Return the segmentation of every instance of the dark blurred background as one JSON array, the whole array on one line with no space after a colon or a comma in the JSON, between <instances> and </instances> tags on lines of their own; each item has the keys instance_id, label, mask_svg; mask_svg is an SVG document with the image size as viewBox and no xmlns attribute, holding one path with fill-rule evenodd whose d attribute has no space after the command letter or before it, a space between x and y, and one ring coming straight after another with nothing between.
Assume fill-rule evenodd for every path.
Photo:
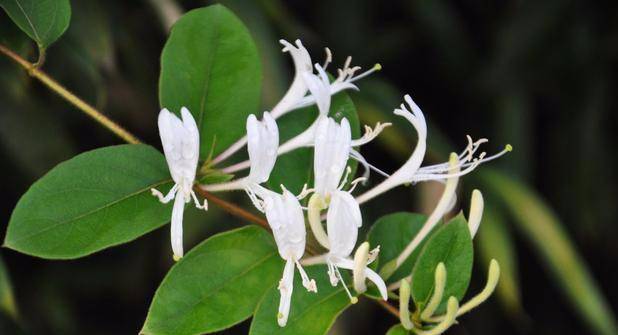
<instances>
[{"instance_id":1,"label":"dark blurred background","mask_svg":"<svg viewBox=\"0 0 618 335\"><path fill-rule=\"evenodd\" d=\"M332 48L337 66L352 54L354 64L369 67L379 61L384 70L359 83L360 92L351 94L364 122L393 121L391 110L410 92L429 120L429 161L444 161L449 151L464 147L466 134L492 139L485 149L494 153L510 142L516 150L464 179L458 208L466 209L471 188L483 189L488 210L477 241L477 261L469 295L483 287L487 260L496 256L503 266L503 281L496 295L446 333L461 334L600 334L595 312L587 314L577 294L588 297L615 323L614 313L618 308L618 246L616 162L618 26L618 3L557 0L537 1L266 1L222 1L248 25L263 57L264 78L263 109L270 109L285 90L293 75L288 55L281 53L277 40L301 38L317 63L323 61L323 46ZM0 334L136 334L140 329L154 291L170 266L167 229L160 229L133 242L73 261L51 261L34 258L6 249L0 250L0 282L4 266L13 287L17 318L0 310ZM91 1L72 1L73 12L69 31L49 49L44 71L152 145L160 147L157 132L159 56L171 22L182 12L212 3L208 1ZM119 140L37 82L5 57L0 57L0 170L4 176L0 206L0 238L17 201L29 186L53 166L83 151L114 144ZM428 184L399 190L369 204L363 211L367 223L393 210L429 211L440 187ZM405 124L386 131L380 141L363 149L367 159L391 172L408 157L417 137ZM397 320L366 300L345 312L332 329L333 334L382 334ZM187 244L195 244L214 233L243 224L215 207L206 216L190 212L185 223ZM30 60L36 59L35 47L2 12L0 16L0 42L11 46ZM594 293L569 285L571 274L592 279ZM510 198L503 185L525 189L526 197ZM247 333L247 322L225 333ZM496 174L516 184L496 183ZM564 250L576 251L580 256L573 259ZM580 267L564 268L571 260ZM537 205L546 215L534 215ZM230 201L246 201L241 196Z\"/></svg>"}]
</instances>

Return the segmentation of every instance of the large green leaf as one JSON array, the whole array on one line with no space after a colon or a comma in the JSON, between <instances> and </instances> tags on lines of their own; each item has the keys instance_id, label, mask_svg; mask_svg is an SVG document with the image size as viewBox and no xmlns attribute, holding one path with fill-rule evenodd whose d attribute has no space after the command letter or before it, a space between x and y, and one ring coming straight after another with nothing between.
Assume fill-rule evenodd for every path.
<instances>
[{"instance_id":1,"label":"large green leaf","mask_svg":"<svg viewBox=\"0 0 618 335\"><path fill-rule=\"evenodd\" d=\"M501 197L519 229L523 232L536 248L547 264L556 281L572 301L575 308L585 321L593 328L596 333L609 335L618 333L618 328L609 306L596 284L585 264L562 227L559 219L541 198L532 190L528 188L523 184L497 171L485 168L480 179L484 181L484 186Z\"/></svg>"},{"instance_id":2,"label":"large green leaf","mask_svg":"<svg viewBox=\"0 0 618 335\"><path fill-rule=\"evenodd\" d=\"M256 310L251 326L249 335L266 335L285 334L294 335L298 334L311 335L319 335L326 334L334 322L337 316L350 305L350 301L341 285L334 287L329 283L326 266L314 266L306 268L309 278L315 279L318 289L317 293L309 292L304 288L298 274L295 274L294 286L289 316L285 327L280 327L277 322L277 318L280 295L275 285L268 291Z\"/></svg>"},{"instance_id":3,"label":"large green leaf","mask_svg":"<svg viewBox=\"0 0 618 335\"><path fill-rule=\"evenodd\" d=\"M389 262L397 258L422 227L427 218L425 215L414 213L400 212L384 216L377 220L370 230L367 237L372 249L380 245L380 251L378 259L378 269L380 269ZM426 238L397 270L387 279L387 283L393 283L409 275L424 244L428 239Z\"/></svg>"},{"instance_id":4,"label":"large green leaf","mask_svg":"<svg viewBox=\"0 0 618 335\"><path fill-rule=\"evenodd\" d=\"M149 191L154 187L164 191L169 188L171 181L164 157L158 150L146 145L122 145L102 148L83 153L57 166L30 187L28 191L22 196L12 214L4 243L5 246L24 253L45 258L60 259L74 258L87 255L96 251L132 240L170 221L171 206L161 204Z\"/></svg>"},{"instance_id":5,"label":"large green leaf","mask_svg":"<svg viewBox=\"0 0 618 335\"><path fill-rule=\"evenodd\" d=\"M434 287L435 269L440 262L444 262L447 272L447 279L442 302L437 310L438 313L445 311L448 298L452 296L461 301L468 287L471 275L473 260L473 247L468 225L464 217L460 214L448 223L439 228L424 246L419 256L412 272L412 296L416 304L421 310L430 298Z\"/></svg>"},{"instance_id":6,"label":"large green leaf","mask_svg":"<svg viewBox=\"0 0 618 335\"><path fill-rule=\"evenodd\" d=\"M69 0L0 0L0 5L8 14L13 21L31 38L43 49L47 47L58 39L65 31L69 25L71 14L71 9Z\"/></svg>"},{"instance_id":7,"label":"large green leaf","mask_svg":"<svg viewBox=\"0 0 618 335\"><path fill-rule=\"evenodd\" d=\"M279 189L279 185L284 184L291 192L299 193L305 183L310 183L313 176L313 148L301 148L278 157L277 162L269 178L268 184L271 189ZM277 121L280 133L281 144L293 137L301 133L311 125L316 119L318 115L318 111L316 106L311 106L286 114ZM329 115L339 122L344 116L350 123L352 138L358 138L360 133L360 125L355 105L346 92L335 95L332 99ZM350 159L347 164L355 171L357 164L356 160Z\"/></svg>"},{"instance_id":8,"label":"large green leaf","mask_svg":"<svg viewBox=\"0 0 618 335\"><path fill-rule=\"evenodd\" d=\"M190 11L175 23L161 55L161 71L159 83L159 98L161 106L179 114L181 106L187 107L194 116L200 131L200 148L201 158L205 160L214 146L213 154L218 154L235 141L244 135L246 119L249 114L258 112L260 96L262 75L260 59L255 45L247 29L239 19L225 7L219 4Z\"/></svg>"},{"instance_id":9,"label":"large green leaf","mask_svg":"<svg viewBox=\"0 0 618 335\"><path fill-rule=\"evenodd\" d=\"M14 318L18 317L17 316L17 309L9 276L6 268L1 257L0 259L0 310Z\"/></svg>"},{"instance_id":10,"label":"large green leaf","mask_svg":"<svg viewBox=\"0 0 618 335\"><path fill-rule=\"evenodd\" d=\"M262 228L255 226L249 226L243 228L215 235L194 248L173 267L163 280L156 293L149 310L147 318L141 332L145 334L171 334L176 335L209 333L230 327L250 317L264 294L279 278L283 270L283 263L279 256L272 236Z\"/></svg>"}]
</instances>

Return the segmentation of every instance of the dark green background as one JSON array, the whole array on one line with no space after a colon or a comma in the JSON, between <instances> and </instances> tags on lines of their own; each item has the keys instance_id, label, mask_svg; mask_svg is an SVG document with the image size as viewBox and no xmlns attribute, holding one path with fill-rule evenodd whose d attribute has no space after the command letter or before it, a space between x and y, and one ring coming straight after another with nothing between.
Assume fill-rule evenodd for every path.
<instances>
[{"instance_id":1,"label":"dark green background","mask_svg":"<svg viewBox=\"0 0 618 335\"><path fill-rule=\"evenodd\" d=\"M359 83L362 92L352 94L362 120L372 120L371 106L379 107L387 113L399 103L404 93L412 94L430 122L429 147L431 160L445 160L448 143L462 148L465 134L492 139L485 150L498 152L504 143L511 143L516 151L491 165L535 188L556 212L614 311L618 303L616 179L616 70L618 51L618 7L615 3L558 0L538 1L266 1L223 1L249 26L263 59L262 109L270 108L284 92L292 75L288 56L279 52L278 38L301 38L317 62L322 62L324 45L332 48L337 66L351 53L356 64L368 67L380 61L383 71ZM46 261L3 249L0 253L10 273L21 317L19 326L0 315L0 334L134 334L140 329L155 290L170 265L168 229L160 229L134 242L73 261ZM160 147L156 126L159 56L168 33L150 1L98 1L72 1L73 12L69 29L48 51L44 70L150 144ZM121 142L30 77L4 57L0 59L0 168L3 176L0 227L3 232L14 205L27 188L50 168L80 152ZM594 334L580 319L527 238L508 221L516 245L523 310L505 309L495 297L451 329L449 334ZM366 300L343 314L334 328L333 334L383 334L396 320ZM400 188L364 207L365 227L383 214L405 210L425 211L431 187ZM214 208L206 215L189 210L185 224L187 249L217 231L240 226L241 222ZM0 39L34 62L37 50L4 14L0 12ZM388 151L382 141L363 149L367 159L392 172L410 151L396 147ZM479 258L473 274L472 292L480 289L484 281L483 261ZM462 208L466 208L470 189L481 185L473 178L463 179ZM182 1L183 9L192 9L212 2ZM228 333L247 333L248 322ZM408 139L410 150L417 139L410 130ZM242 193L229 200L247 203ZM492 203L492 195L486 194L486 203Z\"/></svg>"}]
</instances>

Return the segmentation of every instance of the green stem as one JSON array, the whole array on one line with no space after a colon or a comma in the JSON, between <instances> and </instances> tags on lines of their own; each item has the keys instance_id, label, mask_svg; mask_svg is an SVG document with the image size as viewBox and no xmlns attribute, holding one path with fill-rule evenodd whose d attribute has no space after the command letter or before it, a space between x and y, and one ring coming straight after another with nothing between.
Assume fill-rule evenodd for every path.
<instances>
[{"instance_id":1,"label":"green stem","mask_svg":"<svg viewBox=\"0 0 618 335\"><path fill-rule=\"evenodd\" d=\"M96 109L75 95L45 73L37 68L38 64L44 59L44 51L41 51L38 63L34 65L0 43L0 53L2 53L25 69L29 75L40 81L53 91L82 111L125 141L132 144L139 144L140 142L137 138L122 127L104 115Z\"/></svg>"}]
</instances>

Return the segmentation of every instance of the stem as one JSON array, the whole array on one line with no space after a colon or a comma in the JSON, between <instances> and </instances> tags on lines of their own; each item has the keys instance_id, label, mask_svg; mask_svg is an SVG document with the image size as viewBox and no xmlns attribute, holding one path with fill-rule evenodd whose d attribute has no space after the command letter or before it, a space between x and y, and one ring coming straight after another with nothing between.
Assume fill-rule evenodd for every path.
<instances>
[{"instance_id":1,"label":"stem","mask_svg":"<svg viewBox=\"0 0 618 335\"><path fill-rule=\"evenodd\" d=\"M233 215L248 221L259 225L265 228L271 230L266 220L247 211L214 195L211 193L198 186L193 189L203 197L221 208L225 211Z\"/></svg>"},{"instance_id":2,"label":"stem","mask_svg":"<svg viewBox=\"0 0 618 335\"><path fill-rule=\"evenodd\" d=\"M399 313L398 309L393 306L387 302L383 300L372 300L376 302L387 311L398 319L399 319Z\"/></svg>"},{"instance_id":3,"label":"stem","mask_svg":"<svg viewBox=\"0 0 618 335\"><path fill-rule=\"evenodd\" d=\"M8 48L1 44L0 45L0 52L4 54L9 58L21 66L27 71L29 75L37 79L63 98L88 115L96 121L111 131L126 142L133 144L139 144L140 142L137 138L119 125L107 117L90 105L79 98L56 81L50 77L44 72L40 70L33 64L24 59Z\"/></svg>"}]
</instances>

